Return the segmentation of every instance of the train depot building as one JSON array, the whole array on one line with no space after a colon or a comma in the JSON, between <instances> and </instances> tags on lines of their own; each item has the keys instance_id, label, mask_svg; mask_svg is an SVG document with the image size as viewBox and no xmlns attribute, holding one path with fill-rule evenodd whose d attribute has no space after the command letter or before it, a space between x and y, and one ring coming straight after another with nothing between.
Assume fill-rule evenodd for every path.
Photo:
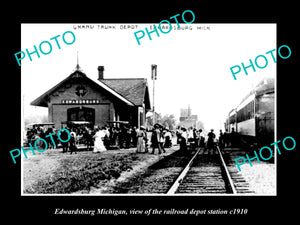
<instances>
[{"instance_id":1,"label":"train depot building","mask_svg":"<svg viewBox=\"0 0 300 225\"><path fill-rule=\"evenodd\" d=\"M63 123L74 122L84 122L94 126L103 126L111 123L116 124L120 122L124 122L137 127L145 124L145 114L151 109L147 79L145 78L111 79L104 79L104 66L98 66L98 80L90 79L80 68L77 63L76 70L59 83L31 102L31 105L44 107L48 107L48 121L54 123L56 128L60 128Z\"/></svg>"}]
</instances>

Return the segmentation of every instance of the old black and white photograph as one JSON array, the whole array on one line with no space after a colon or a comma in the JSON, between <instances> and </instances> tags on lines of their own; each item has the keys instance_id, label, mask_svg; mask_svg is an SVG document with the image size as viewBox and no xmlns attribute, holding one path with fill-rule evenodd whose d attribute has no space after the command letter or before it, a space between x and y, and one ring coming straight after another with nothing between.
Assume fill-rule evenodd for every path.
<instances>
[{"instance_id":1,"label":"old black and white photograph","mask_svg":"<svg viewBox=\"0 0 300 225\"><path fill-rule=\"evenodd\" d=\"M13 152L12 157L21 157L21 196L63 195L84 196L113 196L117 195L132 196L190 196L277 196L277 163L278 151L275 144L277 116L276 109L276 62L289 56L290 50L288 46L281 46L278 57L276 41L276 23L188 23L191 19L186 11L186 21L157 24L109 23L105 24L89 23L79 24L21 23L21 53L17 56L21 65L21 133L22 153ZM292 147L295 140L288 136L278 144L282 152Z\"/></svg>"}]
</instances>

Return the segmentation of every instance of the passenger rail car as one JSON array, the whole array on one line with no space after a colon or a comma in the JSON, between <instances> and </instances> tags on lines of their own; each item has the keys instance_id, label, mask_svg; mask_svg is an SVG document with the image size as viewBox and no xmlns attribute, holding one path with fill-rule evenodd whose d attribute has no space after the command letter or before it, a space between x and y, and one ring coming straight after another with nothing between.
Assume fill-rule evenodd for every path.
<instances>
[{"instance_id":1,"label":"passenger rail car","mask_svg":"<svg viewBox=\"0 0 300 225\"><path fill-rule=\"evenodd\" d=\"M275 109L274 100L274 79L270 78L265 78L247 95L237 107L233 109L229 112L228 117L225 124L225 128L230 132L233 127L239 135L241 139L241 144L251 145L255 144L259 146L268 145L274 142L274 107Z\"/></svg>"}]
</instances>

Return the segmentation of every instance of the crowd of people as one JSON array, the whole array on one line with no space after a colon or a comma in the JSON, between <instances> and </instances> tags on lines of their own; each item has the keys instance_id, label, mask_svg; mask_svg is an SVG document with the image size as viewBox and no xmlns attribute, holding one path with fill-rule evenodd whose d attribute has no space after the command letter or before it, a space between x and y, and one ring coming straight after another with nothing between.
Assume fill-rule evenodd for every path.
<instances>
[{"instance_id":1,"label":"crowd of people","mask_svg":"<svg viewBox=\"0 0 300 225\"><path fill-rule=\"evenodd\" d=\"M180 146L180 150L185 151L187 150L188 145L189 145L194 149L197 147L203 147L205 139L201 129L197 130L196 128L190 127L187 129L184 127L180 127L179 125L176 130L177 142Z\"/></svg>"},{"instance_id":2,"label":"crowd of people","mask_svg":"<svg viewBox=\"0 0 300 225\"><path fill-rule=\"evenodd\" d=\"M41 138L47 141L48 147L50 149L55 148L59 142L57 135L52 136L54 143L51 141L51 137L45 137L48 135L54 132L57 133L58 130L53 126L35 126L31 128L27 128L26 135L27 140L27 144L29 143L33 146L36 139ZM44 147L45 143L43 142L39 143L41 144L36 144L39 146Z\"/></svg>"},{"instance_id":3,"label":"crowd of people","mask_svg":"<svg viewBox=\"0 0 300 225\"><path fill-rule=\"evenodd\" d=\"M152 130L151 136L151 140L152 154L155 154L155 151L156 147L158 150L158 154L161 154L162 152L166 153L165 148L170 148L172 145L172 134L169 129L166 128L159 124L155 124Z\"/></svg>"},{"instance_id":4,"label":"crowd of people","mask_svg":"<svg viewBox=\"0 0 300 225\"><path fill-rule=\"evenodd\" d=\"M217 139L213 129L207 134L207 140L205 143L205 137L202 131L202 129L197 130L196 128L190 127L189 126L188 130L184 127L177 127L176 132L177 140L177 144L181 145L180 146L180 150L184 151L188 150L187 149L188 144L193 150L197 147L203 147L208 150L213 150L218 142L221 151L222 151L227 147L234 147L238 146L238 136L233 127L231 133L229 133L227 129L226 129L224 133L220 129L218 139Z\"/></svg>"},{"instance_id":5,"label":"crowd of people","mask_svg":"<svg viewBox=\"0 0 300 225\"><path fill-rule=\"evenodd\" d=\"M33 145L38 138L46 139L49 149L57 148L60 144L64 152L76 153L79 145L85 145L87 150L93 150L93 152L102 152L111 149L121 149L136 148L136 153L148 152L149 142L148 134L150 132L142 125L138 130L135 126L121 125L119 127L111 126L104 126L102 127L96 126L92 128L85 125L74 127L64 127L69 131L71 136L69 142L60 142L57 137L57 134L52 136L55 142L54 146L50 137L45 137L53 132L58 133L54 126L49 127L39 126L28 128L26 134L27 138L27 142ZM156 135L151 135L151 143L154 148L153 153L155 148L159 148L159 153L172 146L172 136L169 130L157 124L153 130ZM66 131L62 131L60 134L62 140L67 140L69 135ZM42 142L41 147L43 148L44 142Z\"/></svg>"},{"instance_id":6,"label":"crowd of people","mask_svg":"<svg viewBox=\"0 0 300 225\"><path fill-rule=\"evenodd\" d=\"M169 148L173 145L172 140L172 132L167 128L159 124L155 124L151 130L147 130L143 125L139 129L135 127L122 125L120 127L110 126L104 126L102 127L96 126L92 128L86 126L70 127L65 128L70 131L71 136L69 142L60 142L57 137L57 135L52 135L55 146L50 138L45 136L57 131L54 126L48 127L39 126L27 129L27 142L33 144L36 139L41 138L46 139L49 149L58 147L60 143L64 152L77 153L78 145L86 145L87 150L91 150L94 152L102 152L111 149L121 149L136 148L137 153L149 153L149 147L152 148L151 154L155 154L157 148L159 154L166 152L165 148ZM229 134L227 130L223 133L221 129L217 140L213 128L207 135L207 142L202 129L197 130L196 128L190 127L187 129L184 127L177 127L175 134L181 151L186 151L189 145L191 149L195 149L198 147L203 147L208 150L214 149L217 141L221 150L224 150L225 147L234 147L237 142L237 134L232 127L232 130ZM60 133L61 138L64 140L68 139L68 133L65 131ZM40 147L44 148L44 142L42 142Z\"/></svg>"}]
</instances>

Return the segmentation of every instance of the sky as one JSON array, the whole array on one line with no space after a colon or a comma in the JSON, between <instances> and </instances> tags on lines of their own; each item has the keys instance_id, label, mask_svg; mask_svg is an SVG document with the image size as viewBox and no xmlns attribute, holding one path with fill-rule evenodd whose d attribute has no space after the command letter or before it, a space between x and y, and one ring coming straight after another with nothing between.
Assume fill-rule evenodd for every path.
<instances>
[{"instance_id":1,"label":"sky","mask_svg":"<svg viewBox=\"0 0 300 225\"><path fill-rule=\"evenodd\" d=\"M21 24L21 51L33 52L35 44L37 48L42 41L49 41L52 45L52 52L47 55L40 54L40 58L35 54L31 54L32 62L27 55L21 62L22 100L22 116L48 114L47 108L31 106L31 102L72 73L75 69L77 62L77 52L81 69L90 78L97 79L98 75L97 66L104 66L104 78L147 78L149 86L151 105L153 101L152 97L153 83L151 79L151 64L157 64L157 79L155 83L155 108L157 113L166 114L174 114L179 121L180 108L187 108L189 104L193 114L198 115L198 119L202 121L206 129L224 129L223 125L230 110L237 106L253 86L266 77L276 77L276 65L270 55L265 53L276 48L276 24L190 24L180 23L181 27L190 27L186 30L177 30L173 29L168 33L151 33L151 41L146 34L141 40L139 46L133 33L148 28L158 23L151 24ZM237 81L233 77L229 68L242 63L250 66L249 59L253 61L259 55L266 55L269 64L263 69L256 68L256 73L249 67L247 77L243 71L236 75ZM72 31L77 39L72 45L66 45L62 39L62 35L67 31ZM55 40L49 40L57 35L61 49L58 49ZM90 25L87 29L79 29L79 25ZM104 29L104 26L115 26L115 29ZM73 38L68 34L65 39L69 42ZM47 44L43 44L43 50L47 51ZM258 60L258 64L263 65L263 61ZM177 27L175 22L171 27Z\"/></svg>"}]
</instances>

